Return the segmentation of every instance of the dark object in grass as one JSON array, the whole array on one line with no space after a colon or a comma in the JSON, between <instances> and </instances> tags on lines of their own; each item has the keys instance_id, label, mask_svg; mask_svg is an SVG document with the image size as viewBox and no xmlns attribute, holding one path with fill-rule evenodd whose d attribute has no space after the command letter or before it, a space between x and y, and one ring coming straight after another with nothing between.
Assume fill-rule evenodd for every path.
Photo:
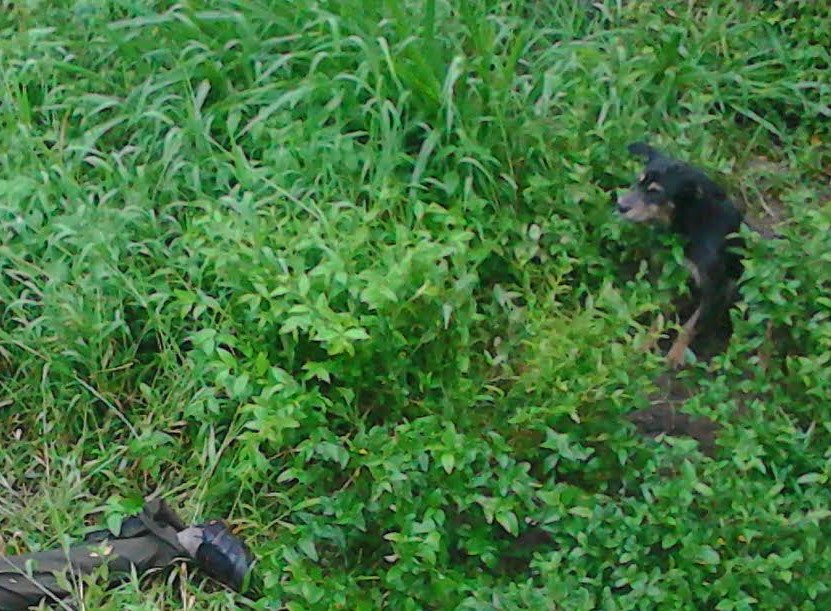
<instances>
[{"instance_id":1,"label":"dark object in grass","mask_svg":"<svg viewBox=\"0 0 831 611\"><path fill-rule=\"evenodd\" d=\"M671 405L664 403L660 403L631 413L626 416L636 427L641 434L653 438L663 434L673 436L689 437L696 440L702 453L710 457L714 456L716 448L716 438L721 426L717 423L705 417L695 417L679 412Z\"/></svg>"},{"instance_id":2,"label":"dark object in grass","mask_svg":"<svg viewBox=\"0 0 831 611\"><path fill-rule=\"evenodd\" d=\"M9 557L0 556L0 611L25 610L42 602L53 603L63 600L70 594L62 584L76 582L107 564L111 585L123 581L134 569L139 576L150 571L169 568L179 561L190 561L219 582L238 591L242 591L253 560L244 543L232 535L224 523L215 520L202 525L186 526L164 501L157 499L147 499L143 512L124 521L119 536L114 536L108 529L87 534L83 543L66 549L56 549ZM65 575L67 581L58 578L56 573Z\"/></svg>"},{"instance_id":3,"label":"dark object in grass","mask_svg":"<svg viewBox=\"0 0 831 611\"><path fill-rule=\"evenodd\" d=\"M225 523L219 520L212 520L199 528L201 536L201 542L197 541L197 547L193 555L198 566L207 574L216 580L229 586L239 593L244 587L245 578L252 563L252 556L241 540L232 534Z\"/></svg>"},{"instance_id":4,"label":"dark object in grass","mask_svg":"<svg viewBox=\"0 0 831 611\"><path fill-rule=\"evenodd\" d=\"M628 146L629 153L645 157L645 168L631 188L617 199L617 210L622 217L633 222L659 222L684 239L687 263L700 295L696 309L687 319L667 355L670 364L677 367L683 363L685 353L699 330L714 326L727 317L727 312L737 297L736 285L742 271L741 257L734 249L742 246L742 240L736 235L743 221L743 215L730 200L724 190L701 171L688 164L671 158L646 143L638 142Z\"/></svg>"}]
</instances>

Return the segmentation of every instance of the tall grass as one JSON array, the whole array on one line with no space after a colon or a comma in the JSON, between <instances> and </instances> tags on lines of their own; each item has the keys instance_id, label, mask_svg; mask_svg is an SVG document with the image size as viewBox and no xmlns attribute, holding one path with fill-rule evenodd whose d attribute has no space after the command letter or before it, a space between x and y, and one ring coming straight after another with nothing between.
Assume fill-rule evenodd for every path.
<instances>
[{"instance_id":1,"label":"tall grass","mask_svg":"<svg viewBox=\"0 0 831 611\"><path fill-rule=\"evenodd\" d=\"M828 355L829 149L828 15L811 2L527 2L406 0L155 2L61 0L10 4L0 16L0 305L1 533L7 553L50 545L101 516L111 524L137 509L142 494L160 488L191 517L228 516L255 548L266 595L253 608L360 609L827 608L829 559ZM624 414L645 404L664 365L658 357L638 352L654 316L667 312L685 280L674 240L617 222L609 198L636 171L624 145L644 136L720 176L750 212L782 216L782 240L752 239L734 340L726 353L681 375L696 392L683 408L725 424L716 460L704 459L686 439L647 444L624 423ZM91 586L82 596L87 609L229 608L247 603L178 574L181 586L127 584L112 594ZM541 531L549 541L532 546L528 533Z\"/></svg>"}]
</instances>

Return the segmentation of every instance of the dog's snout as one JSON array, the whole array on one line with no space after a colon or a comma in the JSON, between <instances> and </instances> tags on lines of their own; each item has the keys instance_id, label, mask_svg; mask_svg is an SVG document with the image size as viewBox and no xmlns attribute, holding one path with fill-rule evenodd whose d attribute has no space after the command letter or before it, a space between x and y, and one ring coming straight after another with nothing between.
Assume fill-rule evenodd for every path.
<instances>
[{"instance_id":1,"label":"dog's snout","mask_svg":"<svg viewBox=\"0 0 831 611\"><path fill-rule=\"evenodd\" d=\"M635 190L631 189L619 195L617 199L617 209L620 214L625 214L630 213L643 205L641 194Z\"/></svg>"},{"instance_id":2,"label":"dog's snout","mask_svg":"<svg viewBox=\"0 0 831 611\"><path fill-rule=\"evenodd\" d=\"M623 214L631 210L633 206L633 198L630 192L628 192L619 196L616 201L617 209L619 213Z\"/></svg>"}]
</instances>

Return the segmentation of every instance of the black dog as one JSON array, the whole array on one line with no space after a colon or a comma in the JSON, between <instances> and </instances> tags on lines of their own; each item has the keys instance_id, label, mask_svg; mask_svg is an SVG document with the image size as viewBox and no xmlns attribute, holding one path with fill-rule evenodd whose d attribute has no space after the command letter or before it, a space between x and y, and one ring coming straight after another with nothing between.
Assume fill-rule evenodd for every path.
<instances>
[{"instance_id":1,"label":"black dog","mask_svg":"<svg viewBox=\"0 0 831 611\"><path fill-rule=\"evenodd\" d=\"M645 143L640 142L628 145L628 152L646 158L646 165L637 182L617 200L618 213L624 218L636 222L658 221L666 225L685 240L685 253L692 276L700 292L700 301L696 310L683 325L667 356L670 365L679 366L683 361L685 352L700 328L706 328L719 316L725 314L736 298L736 285L742 270L741 257L734 249L743 245L741 239L733 234L737 233L743 221L743 215L729 199L725 191L702 172L690 165L671 158Z\"/></svg>"}]
</instances>

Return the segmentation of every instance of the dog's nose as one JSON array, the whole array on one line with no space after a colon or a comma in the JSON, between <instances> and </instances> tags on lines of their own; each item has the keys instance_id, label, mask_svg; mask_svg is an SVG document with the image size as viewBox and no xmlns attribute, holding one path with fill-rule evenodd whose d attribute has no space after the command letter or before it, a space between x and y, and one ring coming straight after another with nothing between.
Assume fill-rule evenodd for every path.
<instances>
[{"instance_id":1,"label":"dog's nose","mask_svg":"<svg viewBox=\"0 0 831 611\"><path fill-rule=\"evenodd\" d=\"M631 190L617 196L617 209L620 214L625 214L632 211L638 205L639 199L638 195Z\"/></svg>"}]
</instances>

